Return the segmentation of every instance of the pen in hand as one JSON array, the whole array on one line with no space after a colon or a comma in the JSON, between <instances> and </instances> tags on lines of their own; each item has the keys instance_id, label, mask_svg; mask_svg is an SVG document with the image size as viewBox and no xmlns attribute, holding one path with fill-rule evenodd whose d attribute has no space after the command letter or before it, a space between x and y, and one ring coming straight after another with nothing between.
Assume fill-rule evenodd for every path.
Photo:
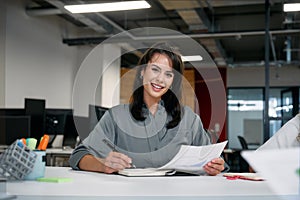
<instances>
[{"instance_id":1,"label":"pen in hand","mask_svg":"<svg viewBox=\"0 0 300 200\"><path fill-rule=\"evenodd\" d=\"M112 150L116 152L119 152L115 149L115 145L114 145L109 141L106 139L101 140ZM136 168L136 166L132 163L130 163L131 167L132 168Z\"/></svg>"}]
</instances>

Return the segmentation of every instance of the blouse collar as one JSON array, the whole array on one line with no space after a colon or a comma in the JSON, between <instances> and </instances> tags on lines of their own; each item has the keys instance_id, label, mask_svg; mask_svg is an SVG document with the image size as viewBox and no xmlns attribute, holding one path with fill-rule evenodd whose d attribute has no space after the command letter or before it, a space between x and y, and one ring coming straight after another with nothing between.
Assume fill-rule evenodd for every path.
<instances>
[{"instance_id":1,"label":"blouse collar","mask_svg":"<svg viewBox=\"0 0 300 200\"><path fill-rule=\"evenodd\" d=\"M160 113L164 111L165 109L164 105L164 101L162 100L161 99L158 103L157 113ZM144 103L143 102L142 111L144 115L145 116L149 114L149 109L148 109L146 104Z\"/></svg>"}]
</instances>

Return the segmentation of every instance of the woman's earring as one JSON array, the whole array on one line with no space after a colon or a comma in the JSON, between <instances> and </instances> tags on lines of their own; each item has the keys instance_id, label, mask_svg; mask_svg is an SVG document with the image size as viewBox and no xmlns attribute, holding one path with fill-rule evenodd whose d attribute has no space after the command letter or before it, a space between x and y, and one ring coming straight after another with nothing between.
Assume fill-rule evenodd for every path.
<instances>
[{"instance_id":1,"label":"woman's earring","mask_svg":"<svg viewBox=\"0 0 300 200\"><path fill-rule=\"evenodd\" d=\"M143 77L144 76L140 75L140 79L143 79Z\"/></svg>"},{"instance_id":2,"label":"woman's earring","mask_svg":"<svg viewBox=\"0 0 300 200\"><path fill-rule=\"evenodd\" d=\"M172 89L172 85L168 88L171 89Z\"/></svg>"}]
</instances>

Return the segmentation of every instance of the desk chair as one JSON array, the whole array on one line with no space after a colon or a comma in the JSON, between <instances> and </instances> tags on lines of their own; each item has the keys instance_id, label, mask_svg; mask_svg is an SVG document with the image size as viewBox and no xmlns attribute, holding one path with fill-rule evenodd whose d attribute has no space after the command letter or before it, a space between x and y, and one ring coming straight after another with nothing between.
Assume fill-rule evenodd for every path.
<instances>
[{"instance_id":1,"label":"desk chair","mask_svg":"<svg viewBox=\"0 0 300 200\"><path fill-rule=\"evenodd\" d=\"M243 150L248 150L248 148L249 150L248 145L244 137L240 136L237 136L239 141L241 145Z\"/></svg>"},{"instance_id":2,"label":"desk chair","mask_svg":"<svg viewBox=\"0 0 300 200\"><path fill-rule=\"evenodd\" d=\"M249 172L249 165L240 154L239 156L239 172ZM250 149L248 147L248 145L246 141L245 138L239 135L240 136L237 136L240 143L242 147L242 150L246 150Z\"/></svg>"}]
</instances>

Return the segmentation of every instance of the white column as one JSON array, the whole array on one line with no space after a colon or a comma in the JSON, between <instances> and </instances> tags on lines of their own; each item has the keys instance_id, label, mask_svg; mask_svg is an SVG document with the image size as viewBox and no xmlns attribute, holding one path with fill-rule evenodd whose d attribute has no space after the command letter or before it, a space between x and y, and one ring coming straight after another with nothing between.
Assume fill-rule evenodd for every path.
<instances>
[{"instance_id":1,"label":"white column","mask_svg":"<svg viewBox=\"0 0 300 200\"><path fill-rule=\"evenodd\" d=\"M75 81L74 83L72 103L74 110L74 114L80 116L88 116L88 104L103 106L104 107L111 107L120 103L120 69L121 47L115 44L100 44L91 51L86 57L82 63L76 75Z\"/></svg>"},{"instance_id":2,"label":"white column","mask_svg":"<svg viewBox=\"0 0 300 200\"><path fill-rule=\"evenodd\" d=\"M103 44L102 65L102 72L103 74L101 79L100 80L100 89L96 91L100 91L99 98L99 102L101 106L106 107L111 107L120 103L120 77L121 53L121 49L119 46L111 44L105 44L104 46Z\"/></svg>"},{"instance_id":3,"label":"white column","mask_svg":"<svg viewBox=\"0 0 300 200\"><path fill-rule=\"evenodd\" d=\"M5 107L5 66L5 50L6 44L5 46L6 32L6 2L2 2L0 6L0 107Z\"/></svg>"}]
</instances>

